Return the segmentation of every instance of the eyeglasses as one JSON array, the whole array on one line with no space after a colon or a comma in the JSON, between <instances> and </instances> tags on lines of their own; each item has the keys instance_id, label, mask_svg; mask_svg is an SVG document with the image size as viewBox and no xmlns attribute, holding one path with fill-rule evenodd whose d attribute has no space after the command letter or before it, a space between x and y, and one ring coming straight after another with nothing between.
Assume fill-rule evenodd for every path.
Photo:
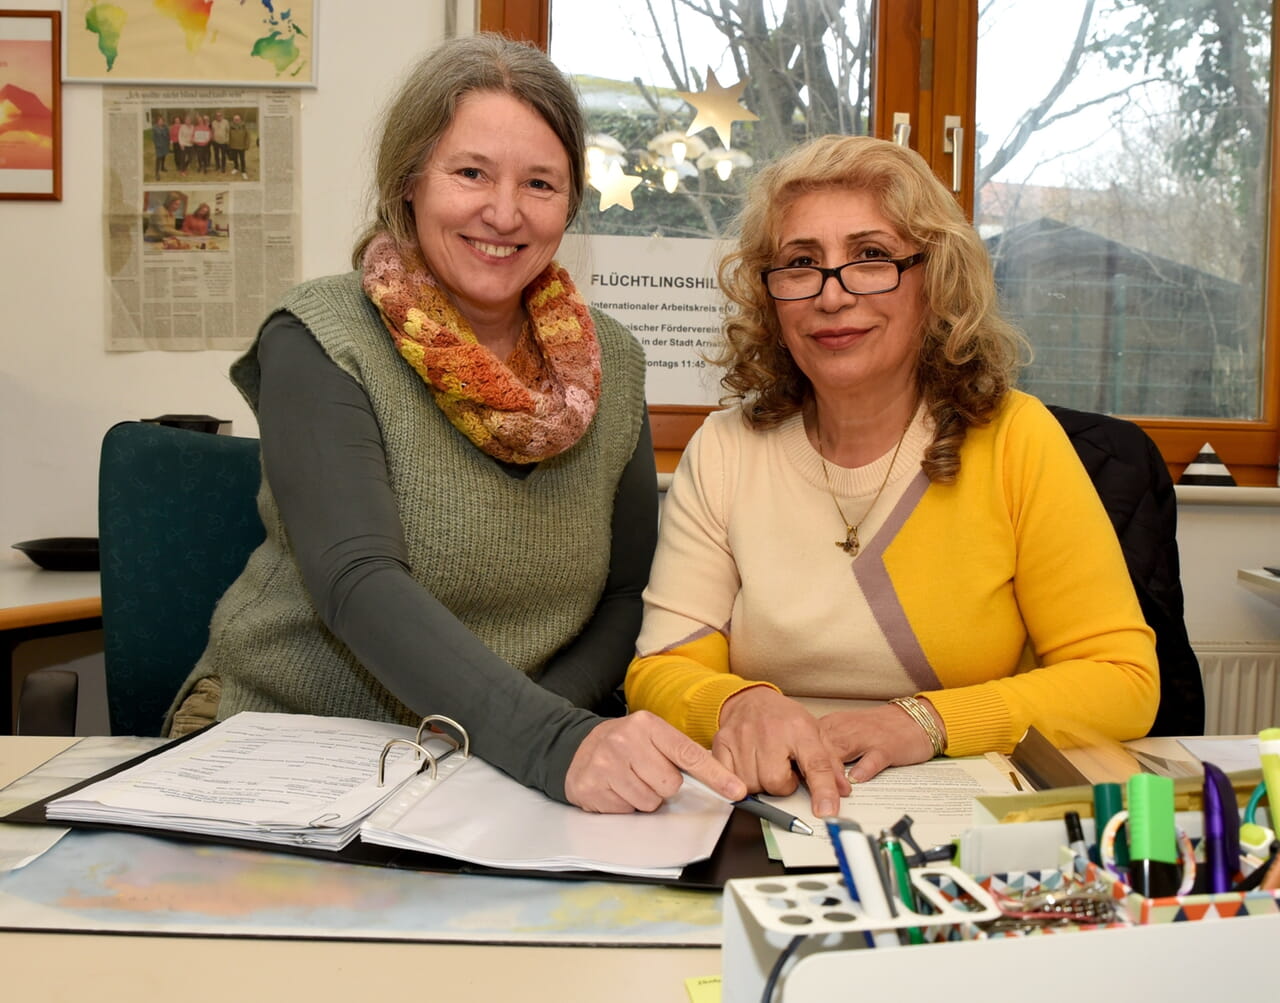
<instances>
[{"instance_id":1,"label":"eyeglasses","mask_svg":"<svg viewBox=\"0 0 1280 1003\"><path fill-rule=\"evenodd\" d=\"M925 260L927 254L919 252L900 259L865 259L853 261L834 268L815 266L787 266L765 270L760 273L768 293L774 300L791 301L814 298L820 295L828 279L834 277L845 291L853 295L874 295L893 291L900 285L901 273Z\"/></svg>"}]
</instances>

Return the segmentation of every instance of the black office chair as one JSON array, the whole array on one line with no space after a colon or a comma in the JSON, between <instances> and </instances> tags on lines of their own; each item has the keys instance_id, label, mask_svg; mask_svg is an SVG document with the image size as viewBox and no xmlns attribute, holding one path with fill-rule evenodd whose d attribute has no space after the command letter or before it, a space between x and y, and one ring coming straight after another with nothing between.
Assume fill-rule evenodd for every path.
<instances>
[{"instance_id":1,"label":"black office chair","mask_svg":"<svg viewBox=\"0 0 1280 1003\"><path fill-rule=\"evenodd\" d=\"M265 536L255 503L261 479L258 440L205 433L145 422L122 422L108 430L102 443L99 474L99 542L105 669L111 734L157 736L174 695L206 646L213 607ZM75 700L51 680L36 680L19 724L22 733L74 734Z\"/></svg>"},{"instance_id":2,"label":"black office chair","mask_svg":"<svg viewBox=\"0 0 1280 1003\"><path fill-rule=\"evenodd\" d=\"M1093 482L1116 531L1145 619L1155 634L1161 686L1161 695L1157 715L1149 734L1159 736L1204 734L1205 700L1202 673L1186 632L1176 533L1177 511L1173 481L1154 441L1135 423L1105 415L1050 405L1050 410L1062 425Z\"/></svg>"}]
</instances>

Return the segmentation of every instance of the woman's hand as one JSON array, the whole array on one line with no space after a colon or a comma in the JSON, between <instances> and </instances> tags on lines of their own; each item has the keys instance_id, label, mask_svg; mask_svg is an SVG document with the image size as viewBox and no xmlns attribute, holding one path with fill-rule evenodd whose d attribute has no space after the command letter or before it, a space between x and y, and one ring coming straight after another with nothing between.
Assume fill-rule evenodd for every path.
<instances>
[{"instance_id":1,"label":"woman's hand","mask_svg":"<svg viewBox=\"0 0 1280 1003\"><path fill-rule=\"evenodd\" d=\"M843 762L837 750L821 733L818 720L796 701L767 686L757 686L736 693L721 705L718 729L712 748L715 758L741 777L750 790L779 795L791 794L797 789L799 779L792 767L793 762L809 788L813 813L819 818L838 814L840 798L848 794L851 788L843 773Z\"/></svg>"},{"instance_id":2,"label":"woman's hand","mask_svg":"<svg viewBox=\"0 0 1280 1003\"><path fill-rule=\"evenodd\" d=\"M685 772L729 800L738 801L748 793L745 784L697 743L649 711L638 711L627 716L603 721L588 733L571 762L564 785L567 801L587 811L606 813L652 812L680 789Z\"/></svg>"},{"instance_id":3,"label":"woman's hand","mask_svg":"<svg viewBox=\"0 0 1280 1003\"><path fill-rule=\"evenodd\" d=\"M865 782L889 766L909 765L927 761L933 757L933 745L923 728L902 708L891 703L876 707L832 712L822 717L819 724L824 739L846 763L856 760L845 773L853 783ZM919 698L920 705L934 717L940 729L944 727L940 717L927 699Z\"/></svg>"}]
</instances>

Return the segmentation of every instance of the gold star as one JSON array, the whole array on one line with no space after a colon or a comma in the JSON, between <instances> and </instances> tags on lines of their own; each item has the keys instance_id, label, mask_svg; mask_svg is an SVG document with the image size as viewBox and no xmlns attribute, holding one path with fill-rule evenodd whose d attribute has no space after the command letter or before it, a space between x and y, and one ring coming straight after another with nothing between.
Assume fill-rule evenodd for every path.
<instances>
[{"instance_id":1,"label":"gold star","mask_svg":"<svg viewBox=\"0 0 1280 1003\"><path fill-rule=\"evenodd\" d=\"M691 136L705 128L714 128L724 148L730 148L730 129L732 121L756 121L759 117L740 105L740 97L748 82L745 78L730 88L721 87L712 69L708 68L706 90L700 93L688 92L676 92L679 96L697 109L697 113L686 133Z\"/></svg>"},{"instance_id":2,"label":"gold star","mask_svg":"<svg viewBox=\"0 0 1280 1003\"><path fill-rule=\"evenodd\" d=\"M622 167L614 161L609 167L603 177L593 176L588 180L600 193L599 211L603 212L614 205L620 205L628 211L634 211L631 191L642 182L642 178L623 174Z\"/></svg>"}]
</instances>

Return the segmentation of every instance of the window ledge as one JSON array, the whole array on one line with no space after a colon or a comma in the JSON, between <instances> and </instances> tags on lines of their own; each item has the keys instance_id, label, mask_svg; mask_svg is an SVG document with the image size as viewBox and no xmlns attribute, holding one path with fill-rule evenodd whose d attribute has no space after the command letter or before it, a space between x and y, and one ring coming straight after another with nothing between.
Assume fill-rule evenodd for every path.
<instances>
[{"instance_id":1,"label":"window ledge","mask_svg":"<svg viewBox=\"0 0 1280 1003\"><path fill-rule=\"evenodd\" d=\"M1280 507L1280 487L1181 485L1175 485L1175 492L1178 503L1182 505L1203 505L1247 507ZM672 479L672 473L658 472L658 491L667 492Z\"/></svg>"},{"instance_id":2,"label":"window ledge","mask_svg":"<svg viewBox=\"0 0 1280 1003\"><path fill-rule=\"evenodd\" d=\"M1280 507L1280 487L1242 486L1174 485L1177 500L1180 505L1203 505L1247 507Z\"/></svg>"}]
</instances>

